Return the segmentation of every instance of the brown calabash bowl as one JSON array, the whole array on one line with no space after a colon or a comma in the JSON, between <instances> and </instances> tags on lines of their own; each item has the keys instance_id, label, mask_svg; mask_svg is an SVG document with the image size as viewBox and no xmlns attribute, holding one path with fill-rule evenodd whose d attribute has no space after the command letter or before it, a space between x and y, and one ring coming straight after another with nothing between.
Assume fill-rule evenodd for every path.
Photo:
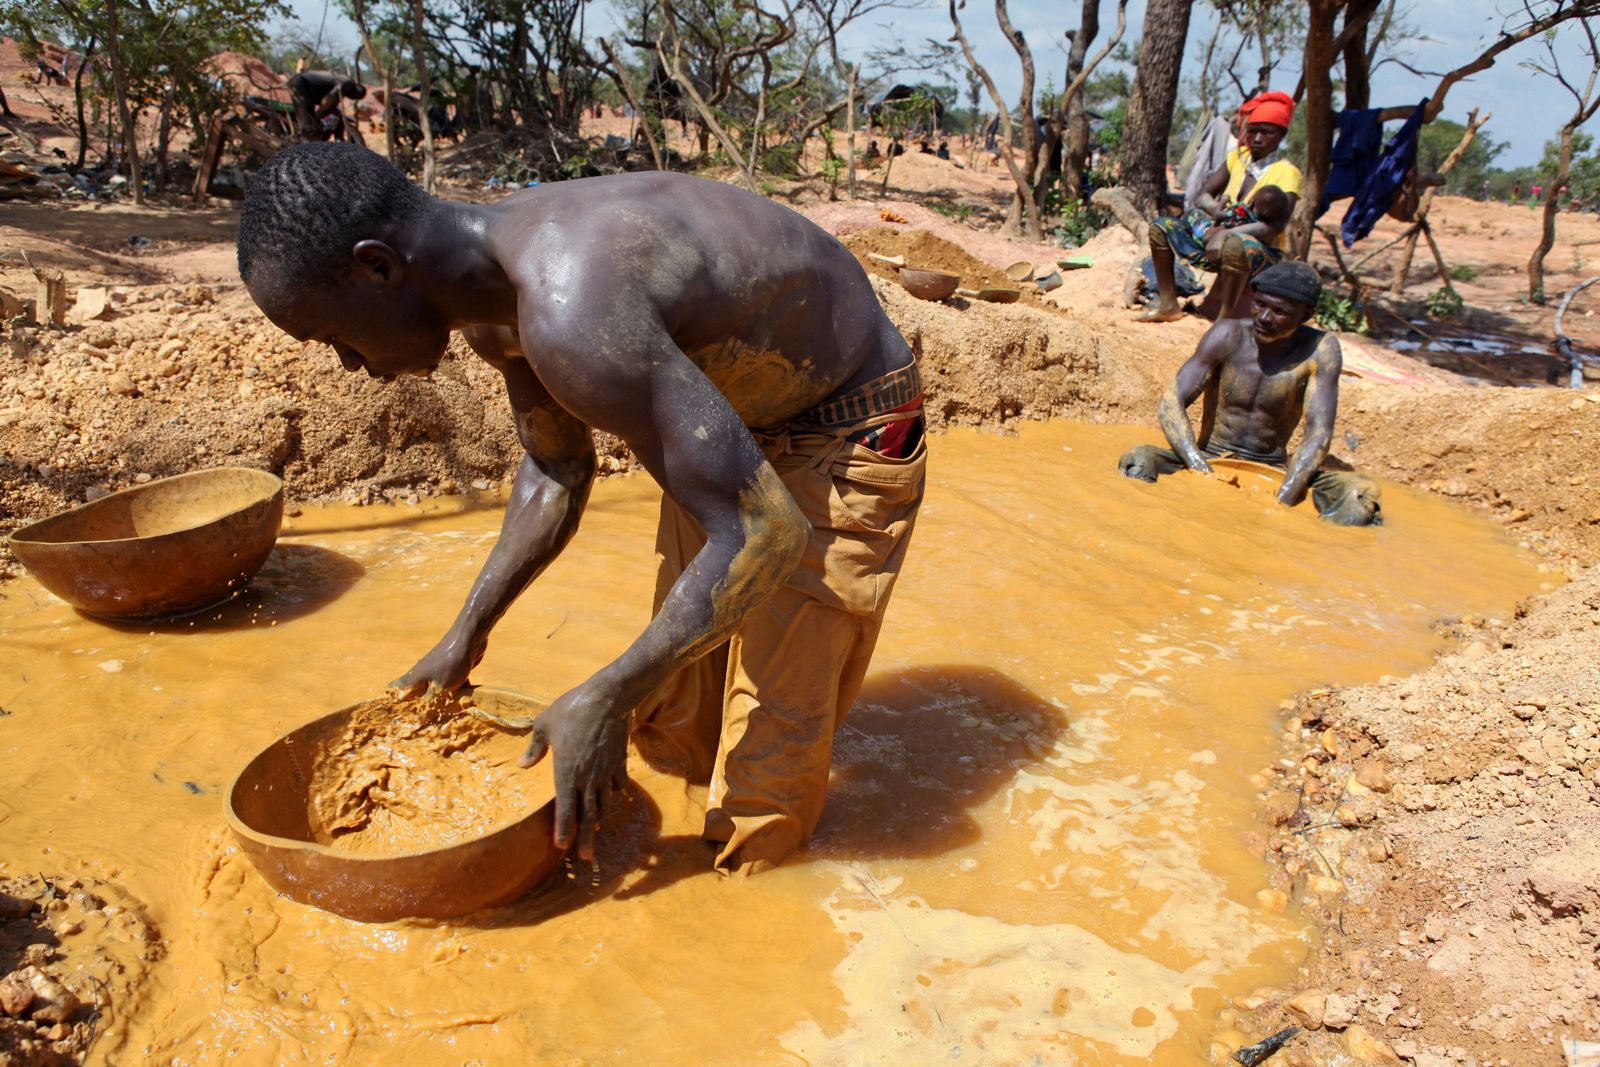
<instances>
[{"instance_id":1,"label":"brown calabash bowl","mask_svg":"<svg viewBox=\"0 0 1600 1067\"><path fill-rule=\"evenodd\" d=\"M937 301L945 299L954 293L960 282L960 277L956 274L940 271L905 267L898 271L899 280L905 290L914 296L924 300Z\"/></svg>"},{"instance_id":2,"label":"brown calabash bowl","mask_svg":"<svg viewBox=\"0 0 1600 1067\"><path fill-rule=\"evenodd\" d=\"M308 723L274 742L246 765L229 788L226 818L236 840L262 877L285 897L362 922L384 922L404 918L449 918L514 901L548 877L560 863L565 851L554 847L554 789L537 793L551 798L528 810L509 813L506 820L485 828L482 835L429 850L387 854L341 852L311 840L308 791L317 756L359 706L355 704ZM517 693L480 687L470 693L473 703L504 718L536 715L544 707ZM525 748L526 738L509 729L485 741L487 755L515 759ZM549 776L549 760L525 773Z\"/></svg>"},{"instance_id":3,"label":"brown calabash bowl","mask_svg":"<svg viewBox=\"0 0 1600 1067\"><path fill-rule=\"evenodd\" d=\"M215 605L240 591L266 560L279 534L283 509L283 481L266 471L225 466L162 479L111 494L14 531L8 541L13 552L44 587L82 612L109 618L146 619L185 614Z\"/></svg>"}]
</instances>

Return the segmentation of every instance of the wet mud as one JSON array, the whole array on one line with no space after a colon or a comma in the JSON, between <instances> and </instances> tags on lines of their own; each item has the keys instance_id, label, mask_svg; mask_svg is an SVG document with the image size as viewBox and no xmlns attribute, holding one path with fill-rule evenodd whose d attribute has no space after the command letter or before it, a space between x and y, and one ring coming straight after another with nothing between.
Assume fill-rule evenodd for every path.
<instances>
[{"instance_id":1,"label":"wet mud","mask_svg":"<svg viewBox=\"0 0 1600 1067\"><path fill-rule=\"evenodd\" d=\"M1311 686L1352 684L1421 670L1441 647L1433 625L1460 614L1502 614L1549 579L1497 529L1449 502L1386 484L1384 528L1355 530L1321 524L1308 506L1283 510L1266 490L1180 474L1150 486L1118 477L1115 457L1151 431L1059 423L1028 425L1013 439L957 430L931 440L929 493L867 685L838 736L830 801L812 845L787 867L746 881L715 876L700 832L701 792L632 760L633 788L602 834L596 871L575 868L517 904L452 922L355 923L276 897L222 829L223 787L255 751L316 714L373 697L445 630L496 535L499 508L447 500L400 508L309 508L291 520L257 587L230 607L180 626L112 628L77 615L26 579L1 585L0 752L8 784L0 811L0 875L69 865L117 879L147 904L165 952L123 1031L101 1036L92 1057L162 1063L497 1062L902 1063L938 1060L1188 1064L1203 1061L1229 1000L1290 978L1311 951L1311 923L1272 889L1252 774L1276 757L1280 701ZM646 622L654 581L655 484L632 475L598 484L577 539L503 620L474 679L550 701L616 655Z\"/></svg>"},{"instance_id":2,"label":"wet mud","mask_svg":"<svg viewBox=\"0 0 1600 1067\"><path fill-rule=\"evenodd\" d=\"M505 733L451 699L409 700L386 698L364 703L350 714L348 722L315 756L308 789L308 820L313 840L336 850L369 854L397 854L438 848L475 838L551 799L548 792L535 790L536 777L521 772L515 763L516 750L494 745Z\"/></svg>"}]
</instances>

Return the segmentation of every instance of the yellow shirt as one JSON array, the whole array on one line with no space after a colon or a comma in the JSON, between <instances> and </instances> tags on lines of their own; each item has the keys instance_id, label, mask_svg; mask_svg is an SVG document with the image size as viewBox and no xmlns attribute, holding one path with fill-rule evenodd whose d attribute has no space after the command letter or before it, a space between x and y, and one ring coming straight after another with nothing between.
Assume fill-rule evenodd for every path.
<instances>
[{"instance_id":1,"label":"yellow shirt","mask_svg":"<svg viewBox=\"0 0 1600 1067\"><path fill-rule=\"evenodd\" d=\"M1279 159L1271 164L1260 174L1245 201L1249 202L1258 190L1266 186L1276 186L1287 195L1299 195L1302 190L1302 175L1298 167L1286 159ZM1251 157L1249 147L1242 143L1225 158L1229 177L1224 192L1224 200L1229 203L1237 203ZM1286 235L1282 233L1271 243L1280 248L1286 247Z\"/></svg>"}]
</instances>

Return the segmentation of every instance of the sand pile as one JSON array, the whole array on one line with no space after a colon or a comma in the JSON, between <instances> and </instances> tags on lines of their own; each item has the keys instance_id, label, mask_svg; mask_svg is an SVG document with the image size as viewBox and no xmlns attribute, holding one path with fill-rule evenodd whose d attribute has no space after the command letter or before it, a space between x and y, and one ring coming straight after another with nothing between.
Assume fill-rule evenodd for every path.
<instances>
[{"instance_id":1,"label":"sand pile","mask_svg":"<svg viewBox=\"0 0 1600 1067\"><path fill-rule=\"evenodd\" d=\"M1340 456L1367 473L1413 484L1486 510L1531 545L1559 559L1587 563L1600 559L1600 474L1595 467L1595 442L1600 432L1600 390L1466 388L1396 388L1344 380L1335 447Z\"/></svg>"},{"instance_id":2,"label":"sand pile","mask_svg":"<svg viewBox=\"0 0 1600 1067\"><path fill-rule=\"evenodd\" d=\"M475 715L455 699L408 700L387 697L364 703L352 712L342 731L323 746L313 770L307 799L314 839L339 851L389 854L430 849L468 840L534 809L544 798L533 795L531 776L514 761L524 743L515 734Z\"/></svg>"},{"instance_id":3,"label":"sand pile","mask_svg":"<svg viewBox=\"0 0 1600 1067\"><path fill-rule=\"evenodd\" d=\"M1562 589L1532 601L1522 618L1506 626L1468 619L1454 626L1467 643L1419 675L1341 691L1316 691L1302 698L1288 724L1298 760L1272 768L1270 853L1283 859L1284 885L1328 925L1329 951L1304 971L1302 989L1258 993L1252 1034L1335 1011L1301 1051L1331 1054L1357 1026L1415 1064L1458 1062L1544 1064L1562 1063L1561 1038L1600 1039L1600 702L1600 570L1590 570Z\"/></svg>"},{"instance_id":4,"label":"sand pile","mask_svg":"<svg viewBox=\"0 0 1600 1067\"><path fill-rule=\"evenodd\" d=\"M0 532L90 498L140 482L203 467L236 464L268 469L284 477L291 497L364 503L488 489L513 477L522 455L499 376L457 341L433 377L385 383L345 372L327 347L293 341L259 315L242 289L195 286L134 289L107 320L70 330L14 330L0 349ZM1016 418L1136 416L1154 403L1155 384L1109 355L1091 326L1079 326L1048 306L934 305L915 300L879 276L876 289L887 310L923 356L931 422L1000 426ZM926 233L912 239L946 265L960 265L974 283L990 281L980 262ZM619 440L596 434L602 473L629 469L634 461Z\"/></svg>"},{"instance_id":5,"label":"sand pile","mask_svg":"<svg viewBox=\"0 0 1600 1067\"><path fill-rule=\"evenodd\" d=\"M889 256L902 255L910 266L960 274L962 287L976 289L990 286L1038 291L1035 286L1021 286L1006 277L999 268L973 256L960 247L925 230L900 230L882 227L844 237L842 241L861 261L870 274L892 281L897 281L897 272L893 267L870 258L870 254Z\"/></svg>"}]
</instances>

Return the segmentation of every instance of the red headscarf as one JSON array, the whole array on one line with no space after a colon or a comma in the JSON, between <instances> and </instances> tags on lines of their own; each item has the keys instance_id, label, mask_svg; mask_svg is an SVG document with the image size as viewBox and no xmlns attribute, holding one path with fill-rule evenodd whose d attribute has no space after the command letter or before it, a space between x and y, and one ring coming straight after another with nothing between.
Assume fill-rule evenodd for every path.
<instances>
[{"instance_id":1,"label":"red headscarf","mask_svg":"<svg viewBox=\"0 0 1600 1067\"><path fill-rule=\"evenodd\" d=\"M1277 125L1287 129L1291 124L1295 107L1293 99L1286 93L1279 91L1270 91L1258 95L1244 103L1239 110L1240 120L1244 124L1259 122Z\"/></svg>"}]
</instances>

